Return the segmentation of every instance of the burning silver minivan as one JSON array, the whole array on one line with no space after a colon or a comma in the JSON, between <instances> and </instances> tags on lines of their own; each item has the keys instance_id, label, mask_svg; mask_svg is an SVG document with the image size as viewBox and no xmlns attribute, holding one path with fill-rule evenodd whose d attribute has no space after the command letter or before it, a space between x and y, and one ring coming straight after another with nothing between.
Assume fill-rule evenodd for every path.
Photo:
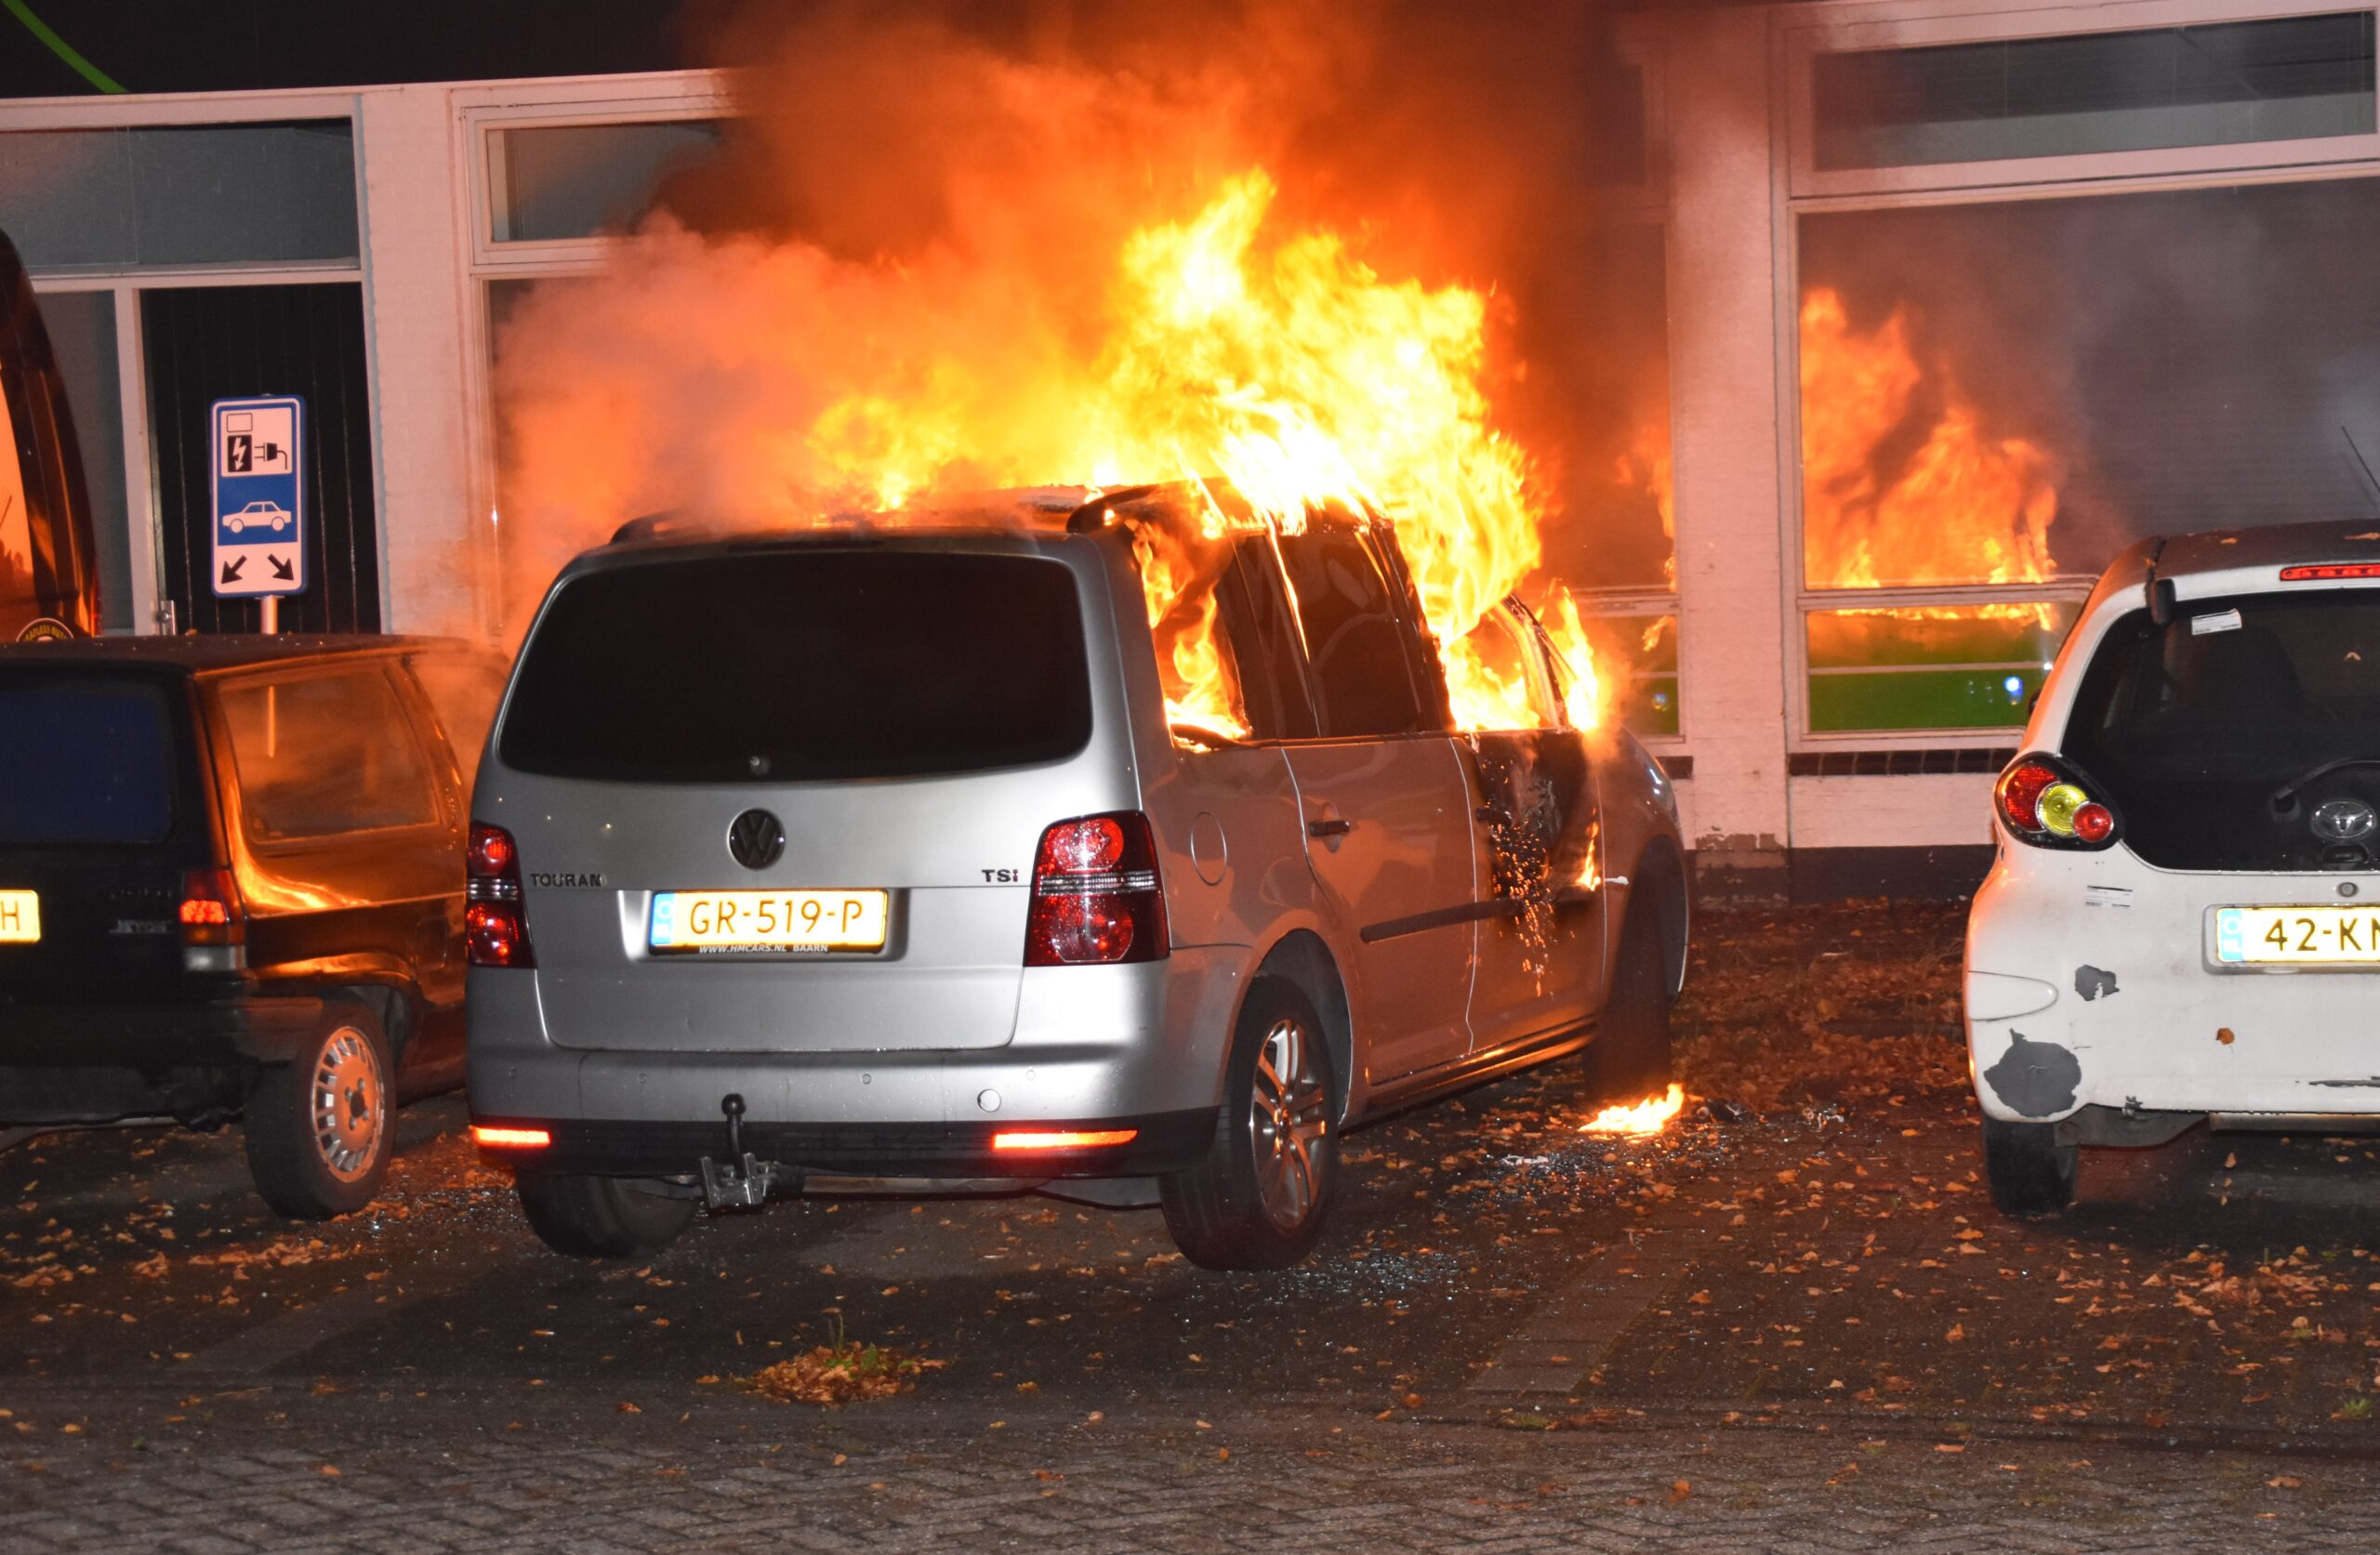
<instances>
[{"instance_id":1,"label":"burning silver minivan","mask_svg":"<svg viewBox=\"0 0 2380 1555\"><path fill-rule=\"evenodd\" d=\"M1668 1075L1668 1009L1684 976L1688 893L1673 790L1657 763L1625 733L1568 725L1556 663L1526 611L1508 603L1486 622L1537 712L1532 729L1456 733L1437 654L1387 524L1353 517L1231 534L1206 548L1199 586L1236 718L1227 732L1168 715L1180 656L1161 653L1144 585L1146 532L1182 518L1173 494L1145 490L1002 521L720 534L634 524L562 573L526 638L479 773L471 847L469 1078L475 1138L513 1166L529 1221L557 1249L612 1256L661 1245L710 1208L804 1193L1048 1191L1113 1206L1160 1203L1182 1250L1209 1268L1283 1267L1314 1245L1334 1191L1339 1130L1369 1115L1527 1064L1589 1050L1606 1088L1657 1087Z\"/></svg>"}]
</instances>

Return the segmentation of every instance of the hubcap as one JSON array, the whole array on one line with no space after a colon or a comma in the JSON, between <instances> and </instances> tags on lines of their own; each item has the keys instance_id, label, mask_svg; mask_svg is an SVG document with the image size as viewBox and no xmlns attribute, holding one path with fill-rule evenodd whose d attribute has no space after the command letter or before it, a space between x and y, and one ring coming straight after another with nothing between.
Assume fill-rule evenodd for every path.
<instances>
[{"instance_id":1,"label":"hubcap","mask_svg":"<svg viewBox=\"0 0 2380 1555\"><path fill-rule=\"evenodd\" d=\"M1312 1036L1294 1020L1284 1018L1272 1026L1262 1042L1252 1087L1250 1123L1256 1179L1265 1212L1276 1226L1287 1232L1300 1226L1312 1212L1320 1193L1322 1145L1328 1127L1328 1098L1316 1065Z\"/></svg>"},{"instance_id":2,"label":"hubcap","mask_svg":"<svg viewBox=\"0 0 2380 1555\"><path fill-rule=\"evenodd\" d=\"M323 1047L313 1074L310 1095L312 1133L319 1155L331 1174L342 1181L356 1181L368 1172L386 1120L384 1087L377 1053L362 1031L343 1026Z\"/></svg>"}]
</instances>

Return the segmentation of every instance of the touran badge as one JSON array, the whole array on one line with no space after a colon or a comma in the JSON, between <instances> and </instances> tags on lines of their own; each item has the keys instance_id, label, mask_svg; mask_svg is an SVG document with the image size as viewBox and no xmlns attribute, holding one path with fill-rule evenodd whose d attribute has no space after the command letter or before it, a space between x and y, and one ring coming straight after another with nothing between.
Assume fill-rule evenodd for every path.
<instances>
[{"instance_id":1,"label":"touran badge","mask_svg":"<svg viewBox=\"0 0 2380 1555\"><path fill-rule=\"evenodd\" d=\"M2312 832L2325 840L2342 843L2360 842L2372 836L2380 818L2372 806L2358 799L2337 798L2324 802L2313 810L2309 823Z\"/></svg>"},{"instance_id":2,"label":"touran badge","mask_svg":"<svg viewBox=\"0 0 2380 1555\"><path fill-rule=\"evenodd\" d=\"M786 846L786 834L782 824L777 817L766 810L755 808L742 812L732 822L728 836L729 851L737 862L753 870L766 869L781 857Z\"/></svg>"}]
</instances>

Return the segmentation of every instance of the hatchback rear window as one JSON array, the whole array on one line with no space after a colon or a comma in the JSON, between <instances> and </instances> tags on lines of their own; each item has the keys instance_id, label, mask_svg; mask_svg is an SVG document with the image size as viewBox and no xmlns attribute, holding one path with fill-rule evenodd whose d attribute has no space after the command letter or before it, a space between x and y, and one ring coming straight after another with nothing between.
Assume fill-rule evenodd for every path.
<instances>
[{"instance_id":1,"label":"hatchback rear window","mask_svg":"<svg viewBox=\"0 0 2380 1555\"><path fill-rule=\"evenodd\" d=\"M2380 590L2257 594L2181 603L2170 624L2157 627L2144 610L2120 619L2101 640L2082 682L2062 749L2112 798L2124 820L2126 843L2153 865L2196 869L2303 869L2370 866L2379 837L2347 844L2314 828L2313 811L2333 798L2380 806Z\"/></svg>"},{"instance_id":2,"label":"hatchback rear window","mask_svg":"<svg viewBox=\"0 0 2380 1555\"><path fill-rule=\"evenodd\" d=\"M1072 573L1060 563L1029 557L824 548L674 559L591 572L563 586L527 643L498 739L502 761L515 771L564 777L647 782L843 781L980 771L1064 759L1087 745L1091 718L1083 629Z\"/></svg>"},{"instance_id":3,"label":"hatchback rear window","mask_svg":"<svg viewBox=\"0 0 2380 1555\"><path fill-rule=\"evenodd\" d=\"M161 687L136 681L12 680L0 682L0 845L153 844L169 835L173 819L173 740L166 698Z\"/></svg>"}]
</instances>

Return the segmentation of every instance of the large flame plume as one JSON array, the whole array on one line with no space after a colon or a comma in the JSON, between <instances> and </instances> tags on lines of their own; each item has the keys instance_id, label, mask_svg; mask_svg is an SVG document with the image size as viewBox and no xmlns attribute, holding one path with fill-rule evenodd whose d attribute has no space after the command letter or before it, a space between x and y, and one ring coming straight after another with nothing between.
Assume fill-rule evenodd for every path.
<instances>
[{"instance_id":1,"label":"large flame plume","mask_svg":"<svg viewBox=\"0 0 2380 1555\"><path fill-rule=\"evenodd\" d=\"M1363 125L1369 158L1395 148L1395 98L1358 98L1335 82L1365 72L1363 29L1325 7L1303 7L1294 49L1270 22L1204 56L1127 70L1020 47L1005 53L908 18L829 7L829 25L743 90L767 154L740 165L784 178L792 231L723 225L699 232L666 212L631 237L601 277L540 285L516 310L498 338L511 613L569 554L636 513L680 507L787 526L932 513L959 495L1014 487L1214 483L1234 497L1206 503L1206 530L1297 528L1325 507L1393 524L1444 660L1461 727L1528 727L1543 716L1474 632L1501 599L1518 590L1536 604L1565 667L1564 714L1579 726L1601 720L1603 690L1576 600L1541 571L1549 449L1526 453L1501 414L1527 376L1490 251L1457 194L1434 219L1406 181L1371 211L1351 191L1362 157L1316 157L1317 125ZM1196 567L1160 544L1139 549L1170 695L1180 721L1227 734L1243 731ZM1479 62L1480 87L1529 59L1527 29L1514 25ZM1525 180L1482 176L1476 209L1522 211ZM1443 27L1431 7L1362 6L1364 14ZM1097 8L1073 13L1078 31L1107 24Z\"/></svg>"}]
</instances>

